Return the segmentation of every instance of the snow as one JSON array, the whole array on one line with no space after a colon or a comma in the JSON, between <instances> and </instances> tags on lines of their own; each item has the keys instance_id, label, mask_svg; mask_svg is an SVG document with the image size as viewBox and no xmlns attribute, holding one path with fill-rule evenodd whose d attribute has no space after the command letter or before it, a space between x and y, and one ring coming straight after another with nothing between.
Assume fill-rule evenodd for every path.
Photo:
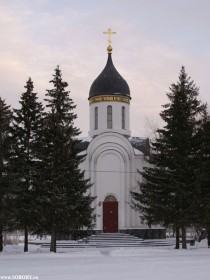
<instances>
[{"instance_id":1,"label":"snow","mask_svg":"<svg viewBox=\"0 0 210 280\"><path fill-rule=\"evenodd\" d=\"M78 156L88 155L87 154L87 150L85 150L79 153L78 152Z\"/></svg>"},{"instance_id":2,"label":"snow","mask_svg":"<svg viewBox=\"0 0 210 280\"><path fill-rule=\"evenodd\" d=\"M149 138L147 137L136 137L132 136L128 138L130 142L134 143L139 144L146 140L147 139Z\"/></svg>"},{"instance_id":3,"label":"snow","mask_svg":"<svg viewBox=\"0 0 210 280\"><path fill-rule=\"evenodd\" d=\"M56 253L49 253L49 249L42 249L36 245L30 245L30 253L21 253L23 246L6 246L4 253L0 254L0 276L25 275L37 276L41 280L53 280L55 279L64 280L135 280L139 279L146 280L188 280L209 279L210 271L209 258L210 260L210 249L207 248L205 241L191 247L187 250L176 250L171 247L137 248L122 248L86 249L61 249Z\"/></svg>"},{"instance_id":4,"label":"snow","mask_svg":"<svg viewBox=\"0 0 210 280\"><path fill-rule=\"evenodd\" d=\"M78 137L78 139L79 139L83 142L91 142L93 138L89 136L86 136L82 137Z\"/></svg>"},{"instance_id":5,"label":"snow","mask_svg":"<svg viewBox=\"0 0 210 280\"><path fill-rule=\"evenodd\" d=\"M137 155L142 155L144 154L140 151L138 149L134 148L134 154Z\"/></svg>"}]
</instances>

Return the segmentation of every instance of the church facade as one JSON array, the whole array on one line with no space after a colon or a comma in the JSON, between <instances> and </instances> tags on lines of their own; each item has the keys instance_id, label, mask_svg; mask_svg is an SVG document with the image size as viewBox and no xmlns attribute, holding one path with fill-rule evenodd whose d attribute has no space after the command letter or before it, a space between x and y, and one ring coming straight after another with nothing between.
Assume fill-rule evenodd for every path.
<instances>
[{"instance_id":1,"label":"church facade","mask_svg":"<svg viewBox=\"0 0 210 280\"><path fill-rule=\"evenodd\" d=\"M138 190L138 183L141 179L137 170L141 171L146 164L145 158L150 156L149 142L149 138L132 137L130 127L130 108L131 96L128 84L118 72L115 67L112 60L112 49L109 44L108 51L108 57L106 65L104 69L101 73L94 81L90 89L88 98L89 102L90 122L89 136L83 139L83 152L86 156L81 168L85 171L86 178L90 178L92 185L91 190L91 195L96 197L94 204L95 214L96 218L94 232L112 233L123 232L133 234L143 238L164 238L164 229L158 228L149 229L146 225L141 222L139 215L131 206L131 197L130 192Z\"/></svg>"}]
</instances>

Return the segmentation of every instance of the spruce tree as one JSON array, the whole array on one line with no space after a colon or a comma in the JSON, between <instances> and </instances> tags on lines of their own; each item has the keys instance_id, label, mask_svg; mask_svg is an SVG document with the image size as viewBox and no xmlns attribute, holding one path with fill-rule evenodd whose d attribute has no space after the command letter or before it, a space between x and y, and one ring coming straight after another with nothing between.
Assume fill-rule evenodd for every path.
<instances>
[{"instance_id":1,"label":"spruce tree","mask_svg":"<svg viewBox=\"0 0 210 280\"><path fill-rule=\"evenodd\" d=\"M33 82L30 77L24 86L26 90L21 96L20 105L20 109L14 109L14 117L12 127L13 154L11 154L11 158L12 172L16 183L14 187L11 204L13 209L12 213L16 229L24 230L24 252L28 252L28 231L33 228L37 217L36 210L36 203L34 199L35 187L35 183L37 176L36 172L40 161L38 157L40 145L40 141L43 124L43 108L42 103L38 101L37 93L34 92Z\"/></svg>"},{"instance_id":2,"label":"spruce tree","mask_svg":"<svg viewBox=\"0 0 210 280\"><path fill-rule=\"evenodd\" d=\"M186 73L184 67L182 67L179 76L178 82L170 86L170 92L166 94L170 102L162 106L165 109L159 114L165 123L163 128L157 130L158 135L156 139L152 144L153 154L149 167L145 167L141 174L143 179L142 183L139 183L140 187L140 192L132 192L133 202L134 207L140 211L140 216L150 225L155 225L160 224L164 226L173 225L176 230L176 248L179 249L179 231L182 230L182 234L183 248L186 248L186 227L192 225L195 214L195 194L197 191L197 159L199 147L196 143L196 136L201 123L201 115L205 108L198 99L199 89Z\"/></svg>"},{"instance_id":3,"label":"spruce tree","mask_svg":"<svg viewBox=\"0 0 210 280\"><path fill-rule=\"evenodd\" d=\"M56 243L57 235L62 232L67 234L73 229L80 229L84 227L91 228L93 219L91 204L93 200L89 193L90 183L84 177L84 173L79 168L82 158L78 153L78 146L80 142L77 137L80 133L79 129L74 126L74 120L78 117L73 111L76 106L71 98L66 88L68 84L62 80L61 70L57 67L51 81L53 89L47 90L46 97L47 106L49 109L45 119L41 158L42 163L42 167L40 175L42 182L40 194L38 201L42 201L43 213L41 224L44 230L51 234L51 251L56 252Z\"/></svg>"},{"instance_id":4,"label":"spruce tree","mask_svg":"<svg viewBox=\"0 0 210 280\"><path fill-rule=\"evenodd\" d=\"M204 225L207 230L208 242L208 246L210 249L210 116L209 116L204 120L203 127L203 151L202 170L201 172L202 176L202 180L201 178L202 186L201 184L203 196L202 197L204 202L205 208L205 225Z\"/></svg>"},{"instance_id":5,"label":"spruce tree","mask_svg":"<svg viewBox=\"0 0 210 280\"><path fill-rule=\"evenodd\" d=\"M200 127L200 132L198 135L198 142L200 146L198 166L199 166L198 171L198 183L199 189L198 187L197 203L196 207L197 211L196 221L196 225L201 228L205 228L207 231L208 243L208 247L210 247L210 116L205 112L201 128Z\"/></svg>"},{"instance_id":6,"label":"spruce tree","mask_svg":"<svg viewBox=\"0 0 210 280\"><path fill-rule=\"evenodd\" d=\"M0 97L0 253L3 249L3 230L5 226L7 223L7 216L5 212L5 197L9 191L9 179L8 164L9 160L10 144L10 139L9 135L10 129L10 125L12 117L12 113L10 107L11 106L6 105L5 101Z\"/></svg>"}]
</instances>

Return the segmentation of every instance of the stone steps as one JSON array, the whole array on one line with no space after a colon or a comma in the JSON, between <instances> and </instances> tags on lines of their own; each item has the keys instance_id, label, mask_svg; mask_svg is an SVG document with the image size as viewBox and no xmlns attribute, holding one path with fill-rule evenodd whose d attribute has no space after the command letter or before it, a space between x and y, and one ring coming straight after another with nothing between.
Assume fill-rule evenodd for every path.
<instances>
[{"instance_id":1,"label":"stone steps","mask_svg":"<svg viewBox=\"0 0 210 280\"><path fill-rule=\"evenodd\" d=\"M85 238L81 240L75 241L57 241L57 248L98 248L119 247L144 247L165 246L171 246L175 245L175 239L168 239L148 240L144 240L134 236L127 234L119 233L115 233L117 234L99 234L93 235L88 238ZM42 248L49 248L51 243L47 242L42 242L38 244L40 244Z\"/></svg>"}]
</instances>

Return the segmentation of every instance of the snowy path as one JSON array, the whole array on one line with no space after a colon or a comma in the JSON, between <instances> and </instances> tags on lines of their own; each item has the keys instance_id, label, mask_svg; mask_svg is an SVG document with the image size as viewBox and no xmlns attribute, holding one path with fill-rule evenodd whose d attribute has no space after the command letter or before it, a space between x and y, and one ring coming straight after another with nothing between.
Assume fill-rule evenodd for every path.
<instances>
[{"instance_id":1,"label":"snowy path","mask_svg":"<svg viewBox=\"0 0 210 280\"><path fill-rule=\"evenodd\" d=\"M0 276L21 275L29 275L38 276L38 280L113 280L176 280L187 280L210 279L210 250L205 248L182 250L178 251L171 248L132 248L126 249L106 249L96 250L84 249L79 251L75 251L62 253L28 253L24 254L16 253L7 253L0 254Z\"/></svg>"}]
</instances>

